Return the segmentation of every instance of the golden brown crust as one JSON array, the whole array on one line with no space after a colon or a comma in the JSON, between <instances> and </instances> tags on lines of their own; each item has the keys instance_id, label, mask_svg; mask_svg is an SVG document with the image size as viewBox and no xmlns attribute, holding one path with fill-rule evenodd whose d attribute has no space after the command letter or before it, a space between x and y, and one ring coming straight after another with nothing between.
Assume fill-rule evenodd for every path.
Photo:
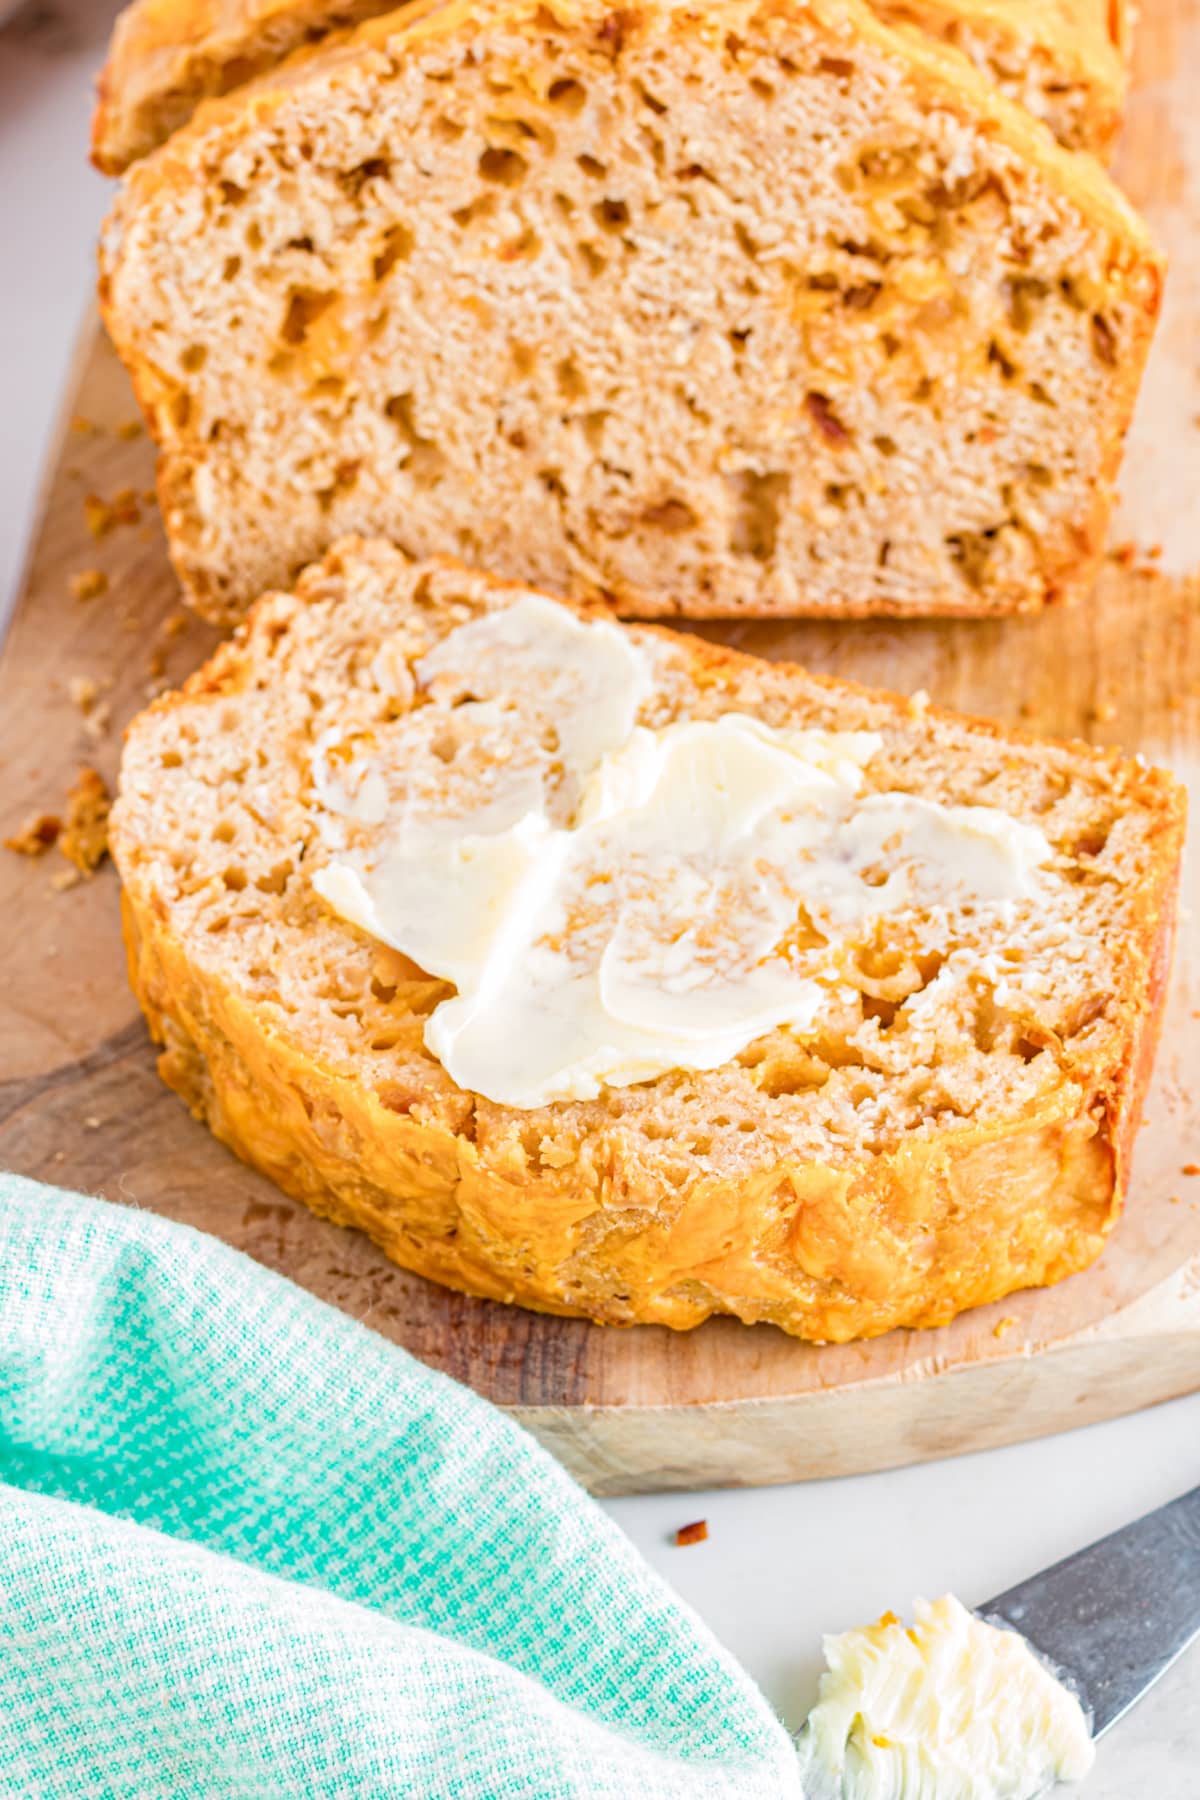
<instances>
[{"instance_id":1,"label":"golden brown crust","mask_svg":"<svg viewBox=\"0 0 1200 1800\"><path fill-rule=\"evenodd\" d=\"M1128 85L1130 44L1130 12L1123 0L872 0L881 18L890 23L909 23L968 54L976 65L987 69L1005 92L1047 123L1064 145L1108 158L1121 125Z\"/></svg>"},{"instance_id":2,"label":"golden brown crust","mask_svg":"<svg viewBox=\"0 0 1200 1800\"><path fill-rule=\"evenodd\" d=\"M720 1311L818 1340L842 1341L904 1325L933 1325L1022 1287L1053 1282L1093 1261L1118 1217L1165 992L1183 824L1183 794L1166 776L1079 745L1079 767L1108 772L1120 805L1149 819L1151 845L1105 1005L1113 1031L1060 1046L1061 1064L1028 1104L1000 1116L958 1120L839 1158L766 1145L732 1181L670 1141L641 1154L600 1103L522 1115L453 1090L436 1106L411 1079L373 1081L280 1025L186 943L138 852L137 829L119 815L115 832L132 984L159 1043L163 1078L232 1150L324 1216L364 1230L400 1265L470 1293L613 1324L657 1323L685 1329ZM217 705L253 680L259 611L178 694L159 699L130 733L202 701ZM909 702L775 665L770 679L820 690L834 706L910 714ZM724 647L684 639L696 684L744 682L764 665ZM1034 738L930 710L924 717L933 734L967 731L980 744L1025 751ZM547 1116L575 1120L572 1154L550 1154ZM340 555L368 556L372 546L348 544Z\"/></svg>"},{"instance_id":3,"label":"golden brown crust","mask_svg":"<svg viewBox=\"0 0 1200 1800\"><path fill-rule=\"evenodd\" d=\"M116 21L106 63L99 77L92 131L92 160L105 173L117 175L187 122L201 100L230 92L275 66L292 52L336 30L392 10L391 0L132 0ZM1046 121L1065 145L1106 155L1120 123L1127 80L1127 22L1122 0L871 0L881 18L890 23L911 23L947 44L962 49L1009 93Z\"/></svg>"}]
</instances>

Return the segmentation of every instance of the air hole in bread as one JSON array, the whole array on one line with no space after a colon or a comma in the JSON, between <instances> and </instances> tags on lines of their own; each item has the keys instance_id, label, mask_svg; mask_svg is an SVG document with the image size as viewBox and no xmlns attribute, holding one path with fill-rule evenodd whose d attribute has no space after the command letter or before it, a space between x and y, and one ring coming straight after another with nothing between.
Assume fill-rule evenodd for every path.
<instances>
[{"instance_id":1,"label":"air hole in bread","mask_svg":"<svg viewBox=\"0 0 1200 1800\"><path fill-rule=\"evenodd\" d=\"M223 885L230 891L235 892L243 891L247 885L247 878L244 870L236 866L231 866L224 870L222 876Z\"/></svg>"},{"instance_id":2,"label":"air hole in bread","mask_svg":"<svg viewBox=\"0 0 1200 1800\"><path fill-rule=\"evenodd\" d=\"M227 257L224 263L222 273L222 279L227 282L234 280L240 271L242 264L242 258L235 254Z\"/></svg>"},{"instance_id":3,"label":"air hole in bread","mask_svg":"<svg viewBox=\"0 0 1200 1800\"><path fill-rule=\"evenodd\" d=\"M606 198L593 206L592 213L595 220L605 231L618 236L629 222L629 210L626 203L618 199Z\"/></svg>"},{"instance_id":4,"label":"air hole in bread","mask_svg":"<svg viewBox=\"0 0 1200 1800\"><path fill-rule=\"evenodd\" d=\"M279 332L284 342L294 346L302 344L314 324L338 300L335 291L323 291L301 288L289 290L284 318Z\"/></svg>"},{"instance_id":5,"label":"air hole in bread","mask_svg":"<svg viewBox=\"0 0 1200 1800\"><path fill-rule=\"evenodd\" d=\"M337 178L340 186L351 198L357 198L368 181L375 180L387 180L390 176L391 164L385 158L370 158L347 170L340 172Z\"/></svg>"},{"instance_id":6,"label":"air hole in bread","mask_svg":"<svg viewBox=\"0 0 1200 1800\"><path fill-rule=\"evenodd\" d=\"M805 395L804 405L806 412L822 438L837 449L852 443L852 434L839 417L828 397L820 392L811 391Z\"/></svg>"},{"instance_id":7,"label":"air hole in bread","mask_svg":"<svg viewBox=\"0 0 1200 1800\"><path fill-rule=\"evenodd\" d=\"M944 541L953 563L957 565L967 586L977 590L982 589L986 581L995 533L995 527L984 531L966 531L947 535Z\"/></svg>"},{"instance_id":8,"label":"air hole in bread","mask_svg":"<svg viewBox=\"0 0 1200 1800\"><path fill-rule=\"evenodd\" d=\"M254 886L261 892L278 896L284 893L289 879L293 872L294 865L289 859L274 865L269 872L256 878Z\"/></svg>"},{"instance_id":9,"label":"air hole in bread","mask_svg":"<svg viewBox=\"0 0 1200 1800\"><path fill-rule=\"evenodd\" d=\"M1077 837L1071 848L1071 853L1078 858L1096 858L1103 852L1107 844L1112 822L1098 823Z\"/></svg>"},{"instance_id":10,"label":"air hole in bread","mask_svg":"<svg viewBox=\"0 0 1200 1800\"><path fill-rule=\"evenodd\" d=\"M397 223L390 227L385 234L380 248L373 259L373 274L376 282L382 282L395 266L409 257L414 246L413 234L402 224Z\"/></svg>"},{"instance_id":11,"label":"air hole in bread","mask_svg":"<svg viewBox=\"0 0 1200 1800\"><path fill-rule=\"evenodd\" d=\"M725 477L726 486L730 489L734 507L729 543L734 554L768 563L775 554L781 514L790 486L790 476L784 472L759 473L751 470L745 470Z\"/></svg>"},{"instance_id":12,"label":"air hole in bread","mask_svg":"<svg viewBox=\"0 0 1200 1800\"><path fill-rule=\"evenodd\" d=\"M609 411L598 409L583 414L578 421L586 441L592 450L599 452L603 446L605 425L610 416Z\"/></svg>"},{"instance_id":13,"label":"air hole in bread","mask_svg":"<svg viewBox=\"0 0 1200 1800\"><path fill-rule=\"evenodd\" d=\"M579 400L587 395L587 383L575 359L568 357L560 360L556 367L556 379L562 395L569 400Z\"/></svg>"},{"instance_id":14,"label":"air hole in bread","mask_svg":"<svg viewBox=\"0 0 1200 1800\"><path fill-rule=\"evenodd\" d=\"M528 162L517 151L496 146L490 146L479 157L478 170L481 178L495 184L512 187L520 184L528 169Z\"/></svg>"},{"instance_id":15,"label":"air hole in bread","mask_svg":"<svg viewBox=\"0 0 1200 1800\"><path fill-rule=\"evenodd\" d=\"M587 153L582 153L576 159L578 166L582 172L595 179L603 179L608 173L607 165Z\"/></svg>"},{"instance_id":16,"label":"air hole in bread","mask_svg":"<svg viewBox=\"0 0 1200 1800\"><path fill-rule=\"evenodd\" d=\"M421 434L414 418L414 397L410 391L388 399L385 408L386 415L392 421L408 448L408 453L402 464L407 474L419 485L426 486L436 479L444 465L444 458L434 442Z\"/></svg>"},{"instance_id":17,"label":"air hole in bread","mask_svg":"<svg viewBox=\"0 0 1200 1800\"><path fill-rule=\"evenodd\" d=\"M1037 314L1039 302L1045 299L1049 291L1047 283L1038 279L1018 276L1011 278L1004 284L1004 288L1010 322L1015 330L1023 334L1028 331Z\"/></svg>"},{"instance_id":18,"label":"air hole in bread","mask_svg":"<svg viewBox=\"0 0 1200 1800\"><path fill-rule=\"evenodd\" d=\"M571 115L578 114L584 107L587 96L586 89L582 83L570 77L556 79L547 90L547 100L554 106Z\"/></svg>"},{"instance_id":19,"label":"air hole in bread","mask_svg":"<svg viewBox=\"0 0 1200 1800\"><path fill-rule=\"evenodd\" d=\"M999 368L1005 381L1013 381L1020 372L1018 365L1004 349L997 340L993 339L989 344L987 359L990 364Z\"/></svg>"},{"instance_id":20,"label":"air hole in bread","mask_svg":"<svg viewBox=\"0 0 1200 1800\"><path fill-rule=\"evenodd\" d=\"M173 769L182 766L183 758L177 751L169 750L163 753L160 759L160 766L165 769Z\"/></svg>"},{"instance_id":21,"label":"air hole in bread","mask_svg":"<svg viewBox=\"0 0 1200 1800\"><path fill-rule=\"evenodd\" d=\"M692 530L697 525L697 518L692 508L676 497L670 497L644 510L641 516L641 523L670 535Z\"/></svg>"},{"instance_id":22,"label":"air hole in bread","mask_svg":"<svg viewBox=\"0 0 1200 1800\"><path fill-rule=\"evenodd\" d=\"M496 198L494 193L488 192L480 195L466 205L453 211L450 216L458 226L464 229L477 220L486 218L495 210Z\"/></svg>"}]
</instances>

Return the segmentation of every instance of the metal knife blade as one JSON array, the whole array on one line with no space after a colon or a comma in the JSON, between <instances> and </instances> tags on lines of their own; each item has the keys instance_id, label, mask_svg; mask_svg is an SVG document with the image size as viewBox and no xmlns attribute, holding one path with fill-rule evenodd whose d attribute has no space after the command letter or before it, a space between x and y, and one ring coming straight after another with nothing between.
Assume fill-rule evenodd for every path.
<instances>
[{"instance_id":1,"label":"metal knife blade","mask_svg":"<svg viewBox=\"0 0 1200 1800\"><path fill-rule=\"evenodd\" d=\"M976 1609L983 1619L1012 1625L1060 1672L1070 1678L1091 1717L1093 1736L1099 1737L1121 1718L1200 1633L1200 1486L1016 1586Z\"/></svg>"}]
</instances>

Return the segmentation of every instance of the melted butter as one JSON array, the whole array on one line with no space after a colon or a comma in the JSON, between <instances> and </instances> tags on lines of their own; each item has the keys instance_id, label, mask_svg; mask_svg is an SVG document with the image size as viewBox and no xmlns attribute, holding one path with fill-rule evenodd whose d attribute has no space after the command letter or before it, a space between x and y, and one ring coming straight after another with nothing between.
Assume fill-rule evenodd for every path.
<instances>
[{"instance_id":1,"label":"melted butter","mask_svg":"<svg viewBox=\"0 0 1200 1800\"><path fill-rule=\"evenodd\" d=\"M1034 1654L1020 1635L985 1624L949 1595L933 1604L918 1600L911 1629L889 1614L876 1625L825 1639L826 1668L817 1704L798 1740L805 1791L814 1800L1030 1800L1058 1780L1080 1780L1091 1766L1095 1750L1080 1702Z\"/></svg>"},{"instance_id":2,"label":"melted butter","mask_svg":"<svg viewBox=\"0 0 1200 1800\"><path fill-rule=\"evenodd\" d=\"M650 656L614 625L584 620L532 594L450 632L415 668L431 701L369 737L318 740L311 768L334 856L313 882L335 911L459 990L429 1017L425 1042L461 1087L518 1107L596 1096L603 1086L645 1081L674 1068L714 1069L777 1025L809 1033L840 990L832 948L853 926L880 913L968 902L1003 905L1034 893L1050 847L1039 831L989 807L947 807L904 793L862 794L864 770L882 743L872 732L779 731L738 713L649 730L635 721L653 686Z\"/></svg>"}]
</instances>

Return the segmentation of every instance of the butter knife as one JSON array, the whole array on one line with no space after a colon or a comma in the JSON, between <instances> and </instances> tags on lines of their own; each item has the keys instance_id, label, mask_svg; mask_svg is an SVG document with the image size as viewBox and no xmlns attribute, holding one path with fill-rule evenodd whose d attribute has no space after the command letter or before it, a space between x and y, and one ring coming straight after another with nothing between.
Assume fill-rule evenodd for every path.
<instances>
[{"instance_id":1,"label":"butter knife","mask_svg":"<svg viewBox=\"0 0 1200 1800\"><path fill-rule=\"evenodd\" d=\"M1093 1737L1099 1738L1131 1708L1200 1633L1200 1489L1196 1488L1001 1594L975 1610L984 1620L1014 1627L1072 1685L1090 1718Z\"/></svg>"}]
</instances>

